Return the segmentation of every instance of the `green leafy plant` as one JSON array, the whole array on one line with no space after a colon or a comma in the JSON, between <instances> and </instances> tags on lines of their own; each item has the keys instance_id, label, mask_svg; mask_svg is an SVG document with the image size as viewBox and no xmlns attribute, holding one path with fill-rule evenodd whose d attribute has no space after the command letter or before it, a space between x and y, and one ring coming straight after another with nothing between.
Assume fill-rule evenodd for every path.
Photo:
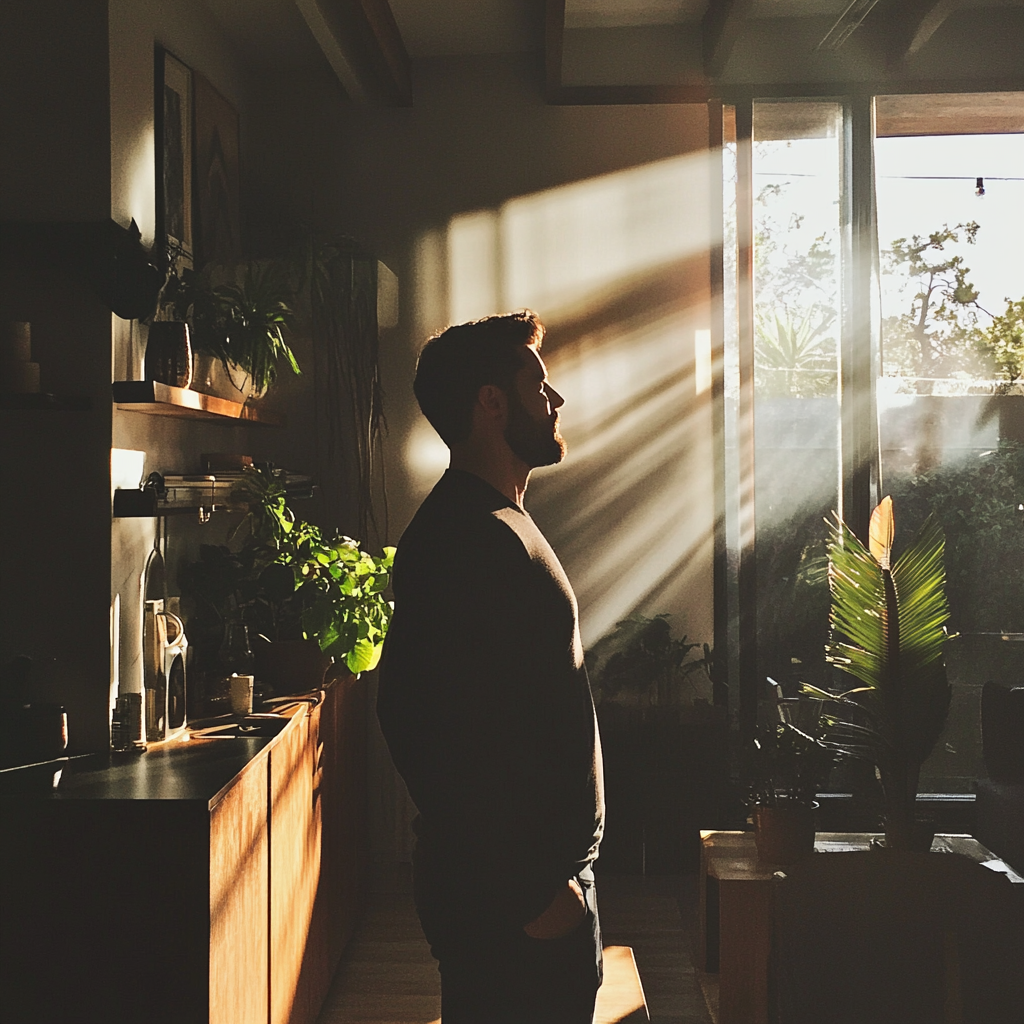
<instances>
[{"instance_id":1,"label":"green leafy plant","mask_svg":"<svg viewBox=\"0 0 1024 1024\"><path fill-rule=\"evenodd\" d=\"M1006 299L1006 309L1003 314L993 316L992 323L984 330L977 333L975 344L977 349L990 365L999 380L1006 385L1001 389L1007 392L1024 377L1024 298L1017 300Z\"/></svg>"},{"instance_id":2,"label":"green leafy plant","mask_svg":"<svg viewBox=\"0 0 1024 1024\"><path fill-rule=\"evenodd\" d=\"M752 761L752 781L748 801L752 806L773 807L788 804L798 804L808 807L814 806L817 793L826 782L841 753L838 749L827 743L827 725L821 721L815 735L807 732L785 719L768 726L760 726L754 740L754 753Z\"/></svg>"},{"instance_id":3,"label":"green leafy plant","mask_svg":"<svg viewBox=\"0 0 1024 1024\"><path fill-rule=\"evenodd\" d=\"M951 696L943 659L949 611L945 593L944 536L937 520L931 516L896 561L892 557L895 528L891 497L885 498L872 514L867 548L837 516L828 548L832 635L826 649L827 660L836 668L861 684L838 695L805 683L803 693L827 701L836 713L831 716L831 741L851 756L875 765L885 795L887 844L904 849L915 843L914 809L921 765L929 756L944 728Z\"/></svg>"},{"instance_id":4,"label":"green leafy plant","mask_svg":"<svg viewBox=\"0 0 1024 1024\"><path fill-rule=\"evenodd\" d=\"M213 294L223 313L227 336L226 351L229 363L237 367L245 374L249 390L256 396L263 394L276 379L280 366L285 365L295 374L301 373L298 363L283 334L283 329L294 321L292 292L284 268L273 262L251 262L246 265L240 284L223 284L213 289Z\"/></svg>"},{"instance_id":5,"label":"green leafy plant","mask_svg":"<svg viewBox=\"0 0 1024 1024\"><path fill-rule=\"evenodd\" d=\"M182 569L183 592L196 605L198 633L216 642L228 621L240 621L271 640L313 638L325 653L344 663L355 674L377 666L391 617L391 603L385 598L395 549L385 548L380 558L360 549L358 541L340 535L327 540L317 526L296 519L287 502L283 484L268 470L248 470L233 497L248 509L245 518L230 539L236 542L236 551L227 545L203 545L198 561Z\"/></svg>"},{"instance_id":6,"label":"green leafy plant","mask_svg":"<svg viewBox=\"0 0 1024 1024\"><path fill-rule=\"evenodd\" d=\"M637 615L618 622L615 630L600 642L594 652L595 659L605 656L604 663L595 675L599 699L614 699L623 694L655 703L671 703L688 676L705 668L705 660L699 660L684 664L691 651L700 647L700 643L688 642L685 635L679 639L672 637L668 614L663 613L651 618Z\"/></svg>"}]
</instances>

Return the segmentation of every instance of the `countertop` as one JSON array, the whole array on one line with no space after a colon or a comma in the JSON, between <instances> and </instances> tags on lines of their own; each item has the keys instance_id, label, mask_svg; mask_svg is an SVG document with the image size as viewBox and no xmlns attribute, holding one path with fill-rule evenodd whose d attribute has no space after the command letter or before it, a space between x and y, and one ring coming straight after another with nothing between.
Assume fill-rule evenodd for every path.
<instances>
[{"instance_id":1,"label":"countertop","mask_svg":"<svg viewBox=\"0 0 1024 1024\"><path fill-rule=\"evenodd\" d=\"M52 801L196 801L204 803L211 809L240 773L281 736L241 737L218 739L192 737L187 733L179 739L153 745L142 753L96 753L0 771L0 799L29 799ZM305 717L307 704L300 704L281 711L283 718Z\"/></svg>"}]
</instances>

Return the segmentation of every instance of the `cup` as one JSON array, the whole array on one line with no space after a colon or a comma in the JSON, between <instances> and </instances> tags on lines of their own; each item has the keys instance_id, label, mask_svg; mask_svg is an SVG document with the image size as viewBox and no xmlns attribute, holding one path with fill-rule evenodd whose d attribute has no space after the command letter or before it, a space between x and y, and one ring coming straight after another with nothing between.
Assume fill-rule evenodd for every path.
<instances>
[{"instance_id":1,"label":"cup","mask_svg":"<svg viewBox=\"0 0 1024 1024\"><path fill-rule=\"evenodd\" d=\"M253 708L253 694L254 676L249 674L242 674L232 673L230 680L230 697L232 712L241 715L251 715Z\"/></svg>"}]
</instances>

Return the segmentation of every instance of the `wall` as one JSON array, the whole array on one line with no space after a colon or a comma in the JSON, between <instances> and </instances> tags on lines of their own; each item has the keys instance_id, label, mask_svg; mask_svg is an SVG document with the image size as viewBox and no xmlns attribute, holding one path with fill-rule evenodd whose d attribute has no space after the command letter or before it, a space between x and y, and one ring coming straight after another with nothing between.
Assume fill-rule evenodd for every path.
<instances>
[{"instance_id":1,"label":"wall","mask_svg":"<svg viewBox=\"0 0 1024 1024\"><path fill-rule=\"evenodd\" d=\"M66 704L75 744L88 744L102 737L109 670L109 508L107 470L110 436L110 315L88 291L35 250L11 222L93 221L108 215L110 170L106 3L43 0L0 5L0 36L6 49L0 72L0 323L24 319L32 324L33 360L40 364L42 390L89 400L89 411L3 411L0 415L0 477L3 481L0 532L0 665L19 653L33 657L36 697Z\"/></svg>"},{"instance_id":2,"label":"wall","mask_svg":"<svg viewBox=\"0 0 1024 1024\"><path fill-rule=\"evenodd\" d=\"M416 356L426 336L448 323L528 304L550 328L544 351L554 385L567 396L561 419L570 450L565 465L534 474L526 504L552 541L576 587L588 646L630 613L671 612L676 629L700 640L711 641L712 459L708 366L695 362L695 344L708 327L707 121L704 107L660 106L555 107L544 104L541 67L533 55L422 59L415 63L413 108L354 110L324 91L309 96L294 124L292 98L267 81L259 113L281 145L262 154L261 180L284 178L293 168L308 189L309 215L365 242L398 274L401 283L400 324L382 336L388 434L385 448L390 542L396 542L413 512L446 465L446 451L420 416L410 388ZM403 796L388 787L389 762L378 744L375 788L377 857L408 855Z\"/></svg>"}]
</instances>

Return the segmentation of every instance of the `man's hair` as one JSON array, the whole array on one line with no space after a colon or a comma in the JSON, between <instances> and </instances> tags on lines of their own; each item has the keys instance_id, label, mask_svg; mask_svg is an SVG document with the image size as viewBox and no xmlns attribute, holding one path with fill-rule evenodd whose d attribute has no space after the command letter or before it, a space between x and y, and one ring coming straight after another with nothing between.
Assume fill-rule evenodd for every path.
<instances>
[{"instance_id":1,"label":"man's hair","mask_svg":"<svg viewBox=\"0 0 1024 1024\"><path fill-rule=\"evenodd\" d=\"M522 367L521 347L529 346L541 347L545 330L536 314L528 309L514 313L491 316L475 321L449 327L429 340L419 356L413 388L423 414L448 446L468 439L472 426L472 410L481 386L492 384L509 393L516 374Z\"/></svg>"}]
</instances>

